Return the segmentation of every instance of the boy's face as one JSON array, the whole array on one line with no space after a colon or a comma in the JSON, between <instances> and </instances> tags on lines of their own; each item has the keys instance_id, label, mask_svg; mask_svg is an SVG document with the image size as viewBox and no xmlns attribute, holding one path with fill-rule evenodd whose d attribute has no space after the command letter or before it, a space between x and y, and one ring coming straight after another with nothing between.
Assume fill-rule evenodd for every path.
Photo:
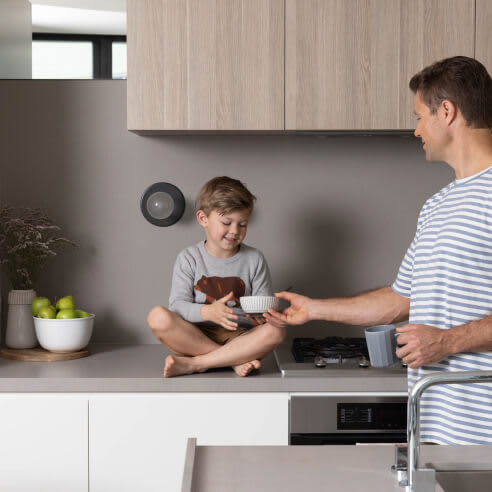
<instances>
[{"instance_id":1,"label":"boy's face","mask_svg":"<svg viewBox=\"0 0 492 492\"><path fill-rule=\"evenodd\" d=\"M228 257L234 255L237 251L239 246L246 236L247 229L250 212L247 210L240 210L221 215L218 211L214 210L207 216L201 209L197 213L198 221L206 231L207 243L207 248L210 253L218 257Z\"/></svg>"}]
</instances>

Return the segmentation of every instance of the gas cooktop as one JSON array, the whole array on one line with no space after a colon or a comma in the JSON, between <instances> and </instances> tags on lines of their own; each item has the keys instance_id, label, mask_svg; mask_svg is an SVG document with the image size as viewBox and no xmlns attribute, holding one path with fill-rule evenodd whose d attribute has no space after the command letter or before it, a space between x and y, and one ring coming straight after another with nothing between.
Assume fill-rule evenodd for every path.
<instances>
[{"instance_id":1,"label":"gas cooktop","mask_svg":"<svg viewBox=\"0 0 492 492\"><path fill-rule=\"evenodd\" d=\"M283 376L311 376L316 377L333 375L333 369L347 369L361 371L373 370L371 367L365 338L334 337L318 338L295 338L291 341L286 341L275 350L276 361ZM375 370L393 371L401 373L407 370L400 363L390 368Z\"/></svg>"}]
</instances>

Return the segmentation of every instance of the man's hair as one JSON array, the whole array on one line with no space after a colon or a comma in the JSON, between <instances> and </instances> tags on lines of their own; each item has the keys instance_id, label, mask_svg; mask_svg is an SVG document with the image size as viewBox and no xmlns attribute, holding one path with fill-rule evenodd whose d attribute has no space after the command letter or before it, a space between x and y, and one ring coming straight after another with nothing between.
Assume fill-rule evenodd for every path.
<instances>
[{"instance_id":1,"label":"man's hair","mask_svg":"<svg viewBox=\"0 0 492 492\"><path fill-rule=\"evenodd\" d=\"M225 176L214 178L205 183L198 194L196 201L196 210L203 210L207 216L215 210L221 215L230 213L239 210L247 210L251 213L253 209L256 198L246 187L241 181Z\"/></svg>"},{"instance_id":2,"label":"man's hair","mask_svg":"<svg viewBox=\"0 0 492 492\"><path fill-rule=\"evenodd\" d=\"M442 101L446 99L454 103L462 114L468 126L474 128L492 128L492 79L484 66L475 59L463 56L456 56L438 61L427 67L412 77L409 84L410 89L415 93L419 92L424 103L430 108L431 114L435 114Z\"/></svg>"}]
</instances>

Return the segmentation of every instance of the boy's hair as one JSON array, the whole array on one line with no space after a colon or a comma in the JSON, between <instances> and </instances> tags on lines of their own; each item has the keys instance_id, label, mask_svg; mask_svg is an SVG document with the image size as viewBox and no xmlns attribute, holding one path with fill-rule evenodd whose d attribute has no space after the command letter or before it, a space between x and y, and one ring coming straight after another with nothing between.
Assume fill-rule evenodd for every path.
<instances>
[{"instance_id":1,"label":"boy's hair","mask_svg":"<svg viewBox=\"0 0 492 492\"><path fill-rule=\"evenodd\" d=\"M427 67L413 76L409 84L410 89L415 93L420 92L421 98L430 109L431 114L435 114L442 101L446 99L454 103L463 115L467 125L472 128L492 128L492 79L484 66L475 59L463 56L456 56L438 61Z\"/></svg>"},{"instance_id":2,"label":"boy's hair","mask_svg":"<svg viewBox=\"0 0 492 492\"><path fill-rule=\"evenodd\" d=\"M251 213L253 209L256 198L246 187L241 181L225 176L220 177L216 177L205 183L198 194L196 201L196 210L203 210L207 216L215 210L221 215L227 214L239 210L247 210Z\"/></svg>"}]
</instances>

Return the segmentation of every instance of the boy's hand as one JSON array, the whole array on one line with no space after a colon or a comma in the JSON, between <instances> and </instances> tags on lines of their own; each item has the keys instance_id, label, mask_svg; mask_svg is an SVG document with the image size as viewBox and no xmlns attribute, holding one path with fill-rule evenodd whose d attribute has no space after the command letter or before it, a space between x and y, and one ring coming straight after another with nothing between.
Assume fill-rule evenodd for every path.
<instances>
[{"instance_id":1,"label":"boy's hand","mask_svg":"<svg viewBox=\"0 0 492 492\"><path fill-rule=\"evenodd\" d=\"M266 323L266 320L263 315L252 315L245 313L246 318L255 326L258 326Z\"/></svg>"},{"instance_id":2,"label":"boy's hand","mask_svg":"<svg viewBox=\"0 0 492 492\"><path fill-rule=\"evenodd\" d=\"M277 297L289 301L291 305L280 313L270 308L268 311L272 318L278 322L285 323L289 325L299 325L310 321L308 305L311 299L301 295L290 292L281 292L274 295Z\"/></svg>"},{"instance_id":3,"label":"boy's hand","mask_svg":"<svg viewBox=\"0 0 492 492\"><path fill-rule=\"evenodd\" d=\"M250 320L253 325L258 326L263 324L268 323L279 328L287 327L287 323L278 319L273 317L270 313L266 312L261 315L252 316L246 313L246 317Z\"/></svg>"},{"instance_id":4,"label":"boy's hand","mask_svg":"<svg viewBox=\"0 0 492 492\"><path fill-rule=\"evenodd\" d=\"M232 291L226 296L217 300L212 304L207 304L201 307L201 314L204 321L211 321L229 330L233 331L237 330L238 324L232 320L239 318L234 313L233 309L227 306L227 302L233 299L233 293Z\"/></svg>"}]
</instances>

